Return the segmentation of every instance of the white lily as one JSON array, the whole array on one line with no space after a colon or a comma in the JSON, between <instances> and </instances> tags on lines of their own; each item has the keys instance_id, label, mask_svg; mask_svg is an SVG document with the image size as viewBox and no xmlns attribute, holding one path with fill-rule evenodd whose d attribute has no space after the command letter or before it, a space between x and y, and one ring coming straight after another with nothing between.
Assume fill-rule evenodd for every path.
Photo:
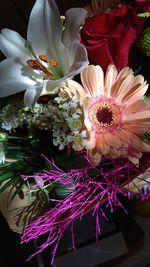
<instances>
[{"instance_id":1,"label":"white lily","mask_svg":"<svg viewBox=\"0 0 150 267\"><path fill-rule=\"evenodd\" d=\"M0 35L0 47L2 51L7 58L0 63L0 97L4 97L25 91L24 100L25 105L31 107L39 97L40 95L56 93L56 89L61 83L63 81L69 78L73 78L76 74L80 73L87 64L88 64L87 53L84 47L80 44L79 29L86 16L86 11L81 8L73 8L67 11L65 15L66 21L65 30L62 29L61 18L58 9L54 0L37 0L31 12L27 32L27 41L16 32L8 29L3 29Z\"/></svg>"}]
</instances>

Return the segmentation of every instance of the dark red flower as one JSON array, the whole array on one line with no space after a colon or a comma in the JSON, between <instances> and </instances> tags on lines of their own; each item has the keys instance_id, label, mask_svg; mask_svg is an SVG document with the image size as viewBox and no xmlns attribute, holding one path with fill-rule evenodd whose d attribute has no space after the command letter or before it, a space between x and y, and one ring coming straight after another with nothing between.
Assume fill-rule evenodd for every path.
<instances>
[{"instance_id":1,"label":"dark red flower","mask_svg":"<svg viewBox=\"0 0 150 267\"><path fill-rule=\"evenodd\" d=\"M109 13L92 17L88 17L85 22L82 28L81 33L81 39L83 44L87 49L90 63L96 65L100 65L105 71L108 66L111 63L115 64L118 69L119 70L126 66L130 65L130 50L133 45L137 40L142 30L144 23L144 19L137 16L136 11L131 6L127 5L123 5L114 9Z\"/></svg>"},{"instance_id":2,"label":"dark red flower","mask_svg":"<svg viewBox=\"0 0 150 267\"><path fill-rule=\"evenodd\" d=\"M47 104L49 102L50 98L50 96L48 95L42 95L44 96L40 96L38 100L38 103L45 104Z\"/></svg>"},{"instance_id":3,"label":"dark red flower","mask_svg":"<svg viewBox=\"0 0 150 267\"><path fill-rule=\"evenodd\" d=\"M138 13L149 12L150 12L150 0L135 0L135 2L133 4L134 7Z\"/></svg>"}]
</instances>

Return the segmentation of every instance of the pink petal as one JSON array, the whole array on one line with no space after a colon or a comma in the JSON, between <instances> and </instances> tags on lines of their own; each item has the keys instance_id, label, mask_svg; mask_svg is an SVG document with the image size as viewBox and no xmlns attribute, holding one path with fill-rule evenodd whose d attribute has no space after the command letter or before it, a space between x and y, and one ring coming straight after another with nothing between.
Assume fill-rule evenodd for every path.
<instances>
[{"instance_id":1,"label":"pink petal","mask_svg":"<svg viewBox=\"0 0 150 267\"><path fill-rule=\"evenodd\" d=\"M73 95L77 96L78 95L82 98L80 99L85 99L83 98L87 97L87 95L83 87L78 83L72 80L68 79L66 82L65 84L64 82L64 90L69 93L70 91ZM62 86L63 88L63 83Z\"/></svg>"},{"instance_id":2,"label":"pink petal","mask_svg":"<svg viewBox=\"0 0 150 267\"><path fill-rule=\"evenodd\" d=\"M132 75L133 77L133 71L127 67L126 67L122 69L119 73L117 77L116 81L112 87L111 90L111 96L115 98L118 94L118 91L121 85L126 78L127 76Z\"/></svg>"},{"instance_id":3,"label":"pink petal","mask_svg":"<svg viewBox=\"0 0 150 267\"><path fill-rule=\"evenodd\" d=\"M103 72L101 68L97 66L91 65L90 64L87 68L82 71L81 76L81 80L84 88L88 95L92 96L90 97L95 97L99 96L101 91L102 91L104 86L103 81Z\"/></svg>"},{"instance_id":4,"label":"pink petal","mask_svg":"<svg viewBox=\"0 0 150 267\"><path fill-rule=\"evenodd\" d=\"M110 97L111 96L110 91L111 93L111 88L115 82L116 80L116 78L118 74L117 68L113 65L109 65L109 67L107 69L105 77L105 87L104 92L105 90L105 95L106 97Z\"/></svg>"},{"instance_id":5,"label":"pink petal","mask_svg":"<svg viewBox=\"0 0 150 267\"><path fill-rule=\"evenodd\" d=\"M150 109L150 101L146 100L140 100L136 101L135 103L133 103L129 106L124 109L125 112L129 113L138 112L139 110L143 110Z\"/></svg>"},{"instance_id":6,"label":"pink petal","mask_svg":"<svg viewBox=\"0 0 150 267\"><path fill-rule=\"evenodd\" d=\"M136 86L132 88L129 94L124 97L122 101L122 102L126 104L127 108L129 106L138 100L142 97L143 97L146 92L148 88L148 85L145 81L144 83L138 86L138 84L134 85Z\"/></svg>"},{"instance_id":7,"label":"pink petal","mask_svg":"<svg viewBox=\"0 0 150 267\"><path fill-rule=\"evenodd\" d=\"M96 151L97 150L91 149L93 150L88 150L87 153L87 155L90 161L96 166L98 166L99 162L100 163L102 157L103 156Z\"/></svg>"},{"instance_id":8,"label":"pink petal","mask_svg":"<svg viewBox=\"0 0 150 267\"><path fill-rule=\"evenodd\" d=\"M130 114L132 115L127 116L126 121L129 122L127 121L132 121L136 120L139 121L137 120L149 119L150 122L150 110L143 110L145 111L141 111L134 113Z\"/></svg>"},{"instance_id":9,"label":"pink petal","mask_svg":"<svg viewBox=\"0 0 150 267\"><path fill-rule=\"evenodd\" d=\"M118 136L115 134L111 134L110 132L106 132L104 135L104 139L106 143L110 146L115 147L116 146L117 147L121 146L121 142L119 136Z\"/></svg>"},{"instance_id":10,"label":"pink petal","mask_svg":"<svg viewBox=\"0 0 150 267\"><path fill-rule=\"evenodd\" d=\"M101 135L97 137L97 141L96 146L97 151L101 153L102 155L106 155L109 151L110 149L109 145L106 143L103 137L103 135Z\"/></svg>"},{"instance_id":11,"label":"pink petal","mask_svg":"<svg viewBox=\"0 0 150 267\"><path fill-rule=\"evenodd\" d=\"M121 102L123 98L128 92L130 89L132 82L133 84L134 76L131 74L130 74L124 79L122 79L122 82L119 87L117 91L116 97L116 101L119 103L121 103Z\"/></svg>"}]
</instances>

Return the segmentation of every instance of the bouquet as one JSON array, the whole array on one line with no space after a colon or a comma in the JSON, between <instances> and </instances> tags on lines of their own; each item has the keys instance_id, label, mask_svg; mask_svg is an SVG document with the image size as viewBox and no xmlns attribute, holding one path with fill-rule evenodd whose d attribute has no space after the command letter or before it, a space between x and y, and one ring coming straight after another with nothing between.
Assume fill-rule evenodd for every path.
<instances>
[{"instance_id":1,"label":"bouquet","mask_svg":"<svg viewBox=\"0 0 150 267\"><path fill-rule=\"evenodd\" d=\"M96 237L100 236L100 229L98 217L99 209L104 213L103 204L113 212L116 206L124 208L120 196L127 198L137 194L143 201L149 197L149 191L142 187L149 188L150 146L150 113L149 86L150 74L149 70L150 42L150 5L149 0L119 1L92 0L82 8L76 7L67 10L64 16L60 14L54 0L36 0L30 15L26 40L13 30L3 29L0 36L0 49L7 58L0 63L0 110L0 197L5 196L11 212L12 204L14 212L9 223L12 230L22 233L21 242L26 242L47 235L46 239L31 257L42 251L48 246L52 246L52 253L51 262L53 263L59 242L66 229L73 226L74 221L92 210L96 220ZM19 206L19 199L23 204ZM16 226L20 226L19 231Z\"/></svg>"}]
</instances>

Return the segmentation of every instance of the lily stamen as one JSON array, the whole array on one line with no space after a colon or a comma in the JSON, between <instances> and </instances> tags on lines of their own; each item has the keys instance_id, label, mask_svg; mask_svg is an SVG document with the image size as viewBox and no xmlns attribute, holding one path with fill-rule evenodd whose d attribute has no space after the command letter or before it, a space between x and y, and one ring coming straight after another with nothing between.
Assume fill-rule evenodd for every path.
<instances>
[{"instance_id":1,"label":"lily stamen","mask_svg":"<svg viewBox=\"0 0 150 267\"><path fill-rule=\"evenodd\" d=\"M46 63L50 62L49 61L48 57L45 55L41 55L40 54L39 59L45 62Z\"/></svg>"},{"instance_id":2,"label":"lily stamen","mask_svg":"<svg viewBox=\"0 0 150 267\"><path fill-rule=\"evenodd\" d=\"M51 72L44 66L39 61L35 60L34 60L30 59L32 60L27 60L27 62L28 66L32 69L35 69L43 71L44 75L44 78L42 79L46 80L52 77L53 76Z\"/></svg>"},{"instance_id":3,"label":"lily stamen","mask_svg":"<svg viewBox=\"0 0 150 267\"><path fill-rule=\"evenodd\" d=\"M58 63L56 59L51 59L49 62L49 63L52 67L56 67Z\"/></svg>"}]
</instances>

